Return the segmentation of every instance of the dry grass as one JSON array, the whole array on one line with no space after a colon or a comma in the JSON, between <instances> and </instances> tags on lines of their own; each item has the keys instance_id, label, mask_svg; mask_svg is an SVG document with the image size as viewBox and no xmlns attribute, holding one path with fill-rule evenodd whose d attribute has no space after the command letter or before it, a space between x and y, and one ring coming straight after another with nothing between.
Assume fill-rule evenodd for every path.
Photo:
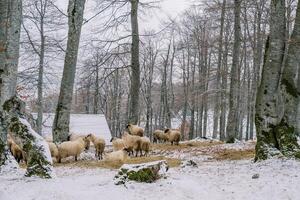
<instances>
[{"instance_id":1,"label":"dry grass","mask_svg":"<svg viewBox=\"0 0 300 200\"><path fill-rule=\"evenodd\" d=\"M194 147L199 148L204 147L208 147L217 145L224 144L223 142L219 141L192 141L188 142L181 143L178 145L172 145L168 143L169 144L152 144L151 147L152 150L166 150L170 151L175 150L180 150L189 148Z\"/></svg>"},{"instance_id":2,"label":"dry grass","mask_svg":"<svg viewBox=\"0 0 300 200\"><path fill-rule=\"evenodd\" d=\"M224 150L217 152L213 155L214 159L219 160L238 160L249 159L254 158L255 154L255 150L253 149L240 150L228 149L224 149Z\"/></svg>"},{"instance_id":3,"label":"dry grass","mask_svg":"<svg viewBox=\"0 0 300 200\"><path fill-rule=\"evenodd\" d=\"M105 160L101 161L93 160L80 160L76 162L72 161L68 161L61 163L55 163L54 166L56 167L65 166L72 167L91 168L102 168L113 169L117 169L121 167L123 163L119 162L114 162ZM162 160L166 160L169 166L172 167L176 167L180 165L181 161L182 160L171 158L167 158L163 156L152 156L148 157L141 157L131 158L124 163L127 164L137 164L155 161Z\"/></svg>"}]
</instances>

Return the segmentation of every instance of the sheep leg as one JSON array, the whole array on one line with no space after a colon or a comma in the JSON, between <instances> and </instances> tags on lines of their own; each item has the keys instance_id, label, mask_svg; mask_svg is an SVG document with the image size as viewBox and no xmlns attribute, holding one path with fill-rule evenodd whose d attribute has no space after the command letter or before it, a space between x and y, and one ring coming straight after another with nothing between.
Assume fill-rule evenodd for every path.
<instances>
[{"instance_id":1,"label":"sheep leg","mask_svg":"<svg viewBox=\"0 0 300 200\"><path fill-rule=\"evenodd\" d=\"M75 155L75 161L77 161L77 155Z\"/></svg>"}]
</instances>

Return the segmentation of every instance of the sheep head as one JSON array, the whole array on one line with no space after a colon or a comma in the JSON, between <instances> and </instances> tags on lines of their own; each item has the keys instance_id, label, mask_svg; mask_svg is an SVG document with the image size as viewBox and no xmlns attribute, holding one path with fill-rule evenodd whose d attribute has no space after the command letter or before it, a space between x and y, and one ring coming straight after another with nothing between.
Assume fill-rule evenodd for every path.
<instances>
[{"instance_id":1,"label":"sheep head","mask_svg":"<svg viewBox=\"0 0 300 200\"><path fill-rule=\"evenodd\" d=\"M90 145L90 141L88 136L86 136L83 138L85 149L88 150L89 150Z\"/></svg>"},{"instance_id":2,"label":"sheep head","mask_svg":"<svg viewBox=\"0 0 300 200\"><path fill-rule=\"evenodd\" d=\"M170 129L166 129L165 128L164 133L166 133L170 132Z\"/></svg>"}]
</instances>

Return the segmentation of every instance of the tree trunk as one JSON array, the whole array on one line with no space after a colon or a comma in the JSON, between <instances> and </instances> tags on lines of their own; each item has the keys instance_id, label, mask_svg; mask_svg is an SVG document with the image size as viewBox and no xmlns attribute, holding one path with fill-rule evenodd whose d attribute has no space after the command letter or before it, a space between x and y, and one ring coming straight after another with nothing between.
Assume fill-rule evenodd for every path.
<instances>
[{"instance_id":1,"label":"tree trunk","mask_svg":"<svg viewBox=\"0 0 300 200\"><path fill-rule=\"evenodd\" d=\"M138 8L139 0L130 0L131 6L131 20L132 36L131 57L131 70L132 70L130 90L130 103L129 118L129 122L134 123L132 124L137 124L139 116L139 101L140 79L140 74L139 53L139 39L138 18Z\"/></svg>"},{"instance_id":2,"label":"tree trunk","mask_svg":"<svg viewBox=\"0 0 300 200\"><path fill-rule=\"evenodd\" d=\"M196 54L194 57L194 62L192 64L192 72L191 70L192 75L191 92L191 123L189 137L190 140L194 138L195 134L194 132L195 122L195 101L196 95L195 96L196 91L195 88L195 78L196 62Z\"/></svg>"},{"instance_id":3,"label":"tree trunk","mask_svg":"<svg viewBox=\"0 0 300 200\"><path fill-rule=\"evenodd\" d=\"M14 97L5 102L3 106L4 113L9 117L6 119L7 123L7 129L14 141L19 145L21 149L25 151L27 162L27 170L25 176L37 176L43 178L52 178L54 175L51 156L49 148L47 142L39 135L33 130L29 122L24 116L26 116L25 109L25 103L15 96Z\"/></svg>"},{"instance_id":4,"label":"tree trunk","mask_svg":"<svg viewBox=\"0 0 300 200\"><path fill-rule=\"evenodd\" d=\"M237 115L238 117L238 96L239 90L238 92L239 84L239 72L240 50L240 35L241 30L240 23L241 1L242 0L235 0L234 3L234 17L235 15L234 24L234 39L233 56L231 74L230 90L229 105L229 111L226 130L227 134L227 142L234 142L234 141L238 134L237 132L238 122Z\"/></svg>"},{"instance_id":5,"label":"tree trunk","mask_svg":"<svg viewBox=\"0 0 300 200\"><path fill-rule=\"evenodd\" d=\"M284 136L284 134L278 125L280 124L280 116L282 111L280 107L281 102L279 100L279 89L278 85L280 80L280 75L284 57L286 33L285 8L285 0L271 0L270 19L270 34L267 41L262 72L262 77L260 85L257 92L255 122L257 133L256 155L255 160L265 159L286 152L280 152L282 148L282 141L281 135Z\"/></svg>"},{"instance_id":6,"label":"tree trunk","mask_svg":"<svg viewBox=\"0 0 300 200\"><path fill-rule=\"evenodd\" d=\"M69 0L68 13L68 24L69 26L67 48L64 65L63 75L61 83L60 92L59 98L56 110L55 118L53 124L53 137L54 141L59 142L66 141L69 133L70 113L72 101L74 81L75 77L77 58L80 38L81 28L83 20L83 14L84 10L85 0Z\"/></svg>"},{"instance_id":7,"label":"tree trunk","mask_svg":"<svg viewBox=\"0 0 300 200\"><path fill-rule=\"evenodd\" d=\"M300 92L300 88L297 88L297 78L299 79L298 69L300 65L300 15L300 3L298 3L297 10L294 27L291 37L289 41L289 46L285 64L280 84L281 93L283 101L284 106L284 113L279 123L275 126L276 133L275 137L277 138L279 149L283 155L288 156L295 156L300 159L300 149L299 145L297 141L297 136L299 136L299 133L297 129L297 112Z\"/></svg>"},{"instance_id":8,"label":"tree trunk","mask_svg":"<svg viewBox=\"0 0 300 200\"><path fill-rule=\"evenodd\" d=\"M227 19L227 21L224 39L224 50L222 66L221 86L221 104L220 112L221 110L220 119L220 139L221 141L225 141L226 137L226 121L227 101L227 81L228 65L228 61L227 63L228 58L229 40L230 25L228 21Z\"/></svg>"},{"instance_id":9,"label":"tree trunk","mask_svg":"<svg viewBox=\"0 0 300 200\"><path fill-rule=\"evenodd\" d=\"M22 0L2 0L0 3L0 173L3 166L7 166L16 167L17 163L13 160L9 150L7 146L7 138L6 117L3 111L3 104L9 99L16 94L17 75L18 67L19 49L20 33L20 29L22 17Z\"/></svg>"},{"instance_id":10,"label":"tree trunk","mask_svg":"<svg viewBox=\"0 0 300 200\"><path fill-rule=\"evenodd\" d=\"M221 75L222 61L223 43L223 34L224 30L225 12L226 0L223 0L221 12L220 27L219 39L218 44L218 51L217 70L217 71L216 90L220 89L221 83L220 85ZM213 117L213 138L217 138L218 132L218 125L220 114L220 92L217 91L215 98L214 112Z\"/></svg>"}]
</instances>

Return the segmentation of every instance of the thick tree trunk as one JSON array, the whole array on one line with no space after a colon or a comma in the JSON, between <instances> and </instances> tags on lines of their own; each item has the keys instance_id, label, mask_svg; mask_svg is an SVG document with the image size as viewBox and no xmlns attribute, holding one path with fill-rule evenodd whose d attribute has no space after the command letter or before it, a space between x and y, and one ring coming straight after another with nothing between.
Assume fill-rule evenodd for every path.
<instances>
[{"instance_id":1,"label":"thick tree trunk","mask_svg":"<svg viewBox=\"0 0 300 200\"><path fill-rule=\"evenodd\" d=\"M69 0L68 13L68 23L69 27L67 47L64 66L63 75L61 83L60 92L59 98L56 110L55 118L53 124L53 137L54 141L59 142L66 141L69 133L70 113L73 93L73 89L76 69L77 57L79 45L81 29L82 24L83 20L83 14L84 10L85 0Z\"/></svg>"},{"instance_id":2,"label":"thick tree trunk","mask_svg":"<svg viewBox=\"0 0 300 200\"><path fill-rule=\"evenodd\" d=\"M7 117L6 119L7 130L10 134L13 139L20 147L25 152L27 161L27 170L25 176L37 176L43 178L53 178L54 174L51 155L47 142L39 135L33 130L30 124L26 118L25 103L21 101L22 100L15 96L14 97L5 102L3 106L3 110Z\"/></svg>"},{"instance_id":3,"label":"thick tree trunk","mask_svg":"<svg viewBox=\"0 0 300 200\"><path fill-rule=\"evenodd\" d=\"M256 155L255 160L264 159L287 152L281 152L282 148L286 148L288 144L281 143L286 139L280 137L285 135L278 124L281 124L280 120L282 111L281 106L280 108L279 87L280 75L284 57L286 32L285 11L285 0L271 0L270 19L270 34L267 41L262 72L262 77L260 85L257 92L255 122L257 133Z\"/></svg>"},{"instance_id":4,"label":"thick tree trunk","mask_svg":"<svg viewBox=\"0 0 300 200\"><path fill-rule=\"evenodd\" d=\"M0 3L0 172L2 171L2 167L7 166L16 167L17 163L13 161L10 153L7 146L7 133L6 122L5 118L8 117L4 114L2 106L9 99L16 94L17 75L18 67L19 50L20 30L21 23L22 17L22 0L2 0Z\"/></svg>"},{"instance_id":5,"label":"thick tree trunk","mask_svg":"<svg viewBox=\"0 0 300 200\"><path fill-rule=\"evenodd\" d=\"M235 15L234 24L234 41L233 56L231 72L230 92L229 103L229 112L227 120L227 125L226 129L227 135L227 142L234 142L234 141L238 134L237 129L238 131L238 118L237 120L238 114L238 97L239 89L238 91L239 85L239 71L240 51L240 35L241 30L240 23L241 1L242 0L235 0L234 3L234 17Z\"/></svg>"},{"instance_id":6,"label":"thick tree trunk","mask_svg":"<svg viewBox=\"0 0 300 200\"><path fill-rule=\"evenodd\" d=\"M299 145L297 141L297 136L299 136L299 133L297 129L297 112L300 92L300 88L297 88L297 78L299 79L298 69L300 65L300 3L298 3L297 10L294 27L291 37L289 41L289 46L285 64L280 84L281 93L283 101L284 106L284 113L279 123L275 127L276 133L275 137L277 138L279 150L286 156L295 156L300 159L300 149Z\"/></svg>"},{"instance_id":7,"label":"thick tree trunk","mask_svg":"<svg viewBox=\"0 0 300 200\"><path fill-rule=\"evenodd\" d=\"M139 0L130 0L131 6L131 20L132 36L131 57L131 69L132 71L130 89L130 99L129 122L134 123L132 124L137 124L139 116L139 101L140 79L140 74L139 53L139 39L138 18L138 8Z\"/></svg>"},{"instance_id":8,"label":"thick tree trunk","mask_svg":"<svg viewBox=\"0 0 300 200\"><path fill-rule=\"evenodd\" d=\"M221 77L222 62L223 42L224 23L225 19L225 12L226 0L223 0L221 11L220 28L219 38L218 43L218 48L217 73L216 88L217 90L220 89L221 83L220 85ZM218 129L220 113L220 92L217 91L215 98L214 112L213 117L213 138L217 138L218 134Z\"/></svg>"}]
</instances>

